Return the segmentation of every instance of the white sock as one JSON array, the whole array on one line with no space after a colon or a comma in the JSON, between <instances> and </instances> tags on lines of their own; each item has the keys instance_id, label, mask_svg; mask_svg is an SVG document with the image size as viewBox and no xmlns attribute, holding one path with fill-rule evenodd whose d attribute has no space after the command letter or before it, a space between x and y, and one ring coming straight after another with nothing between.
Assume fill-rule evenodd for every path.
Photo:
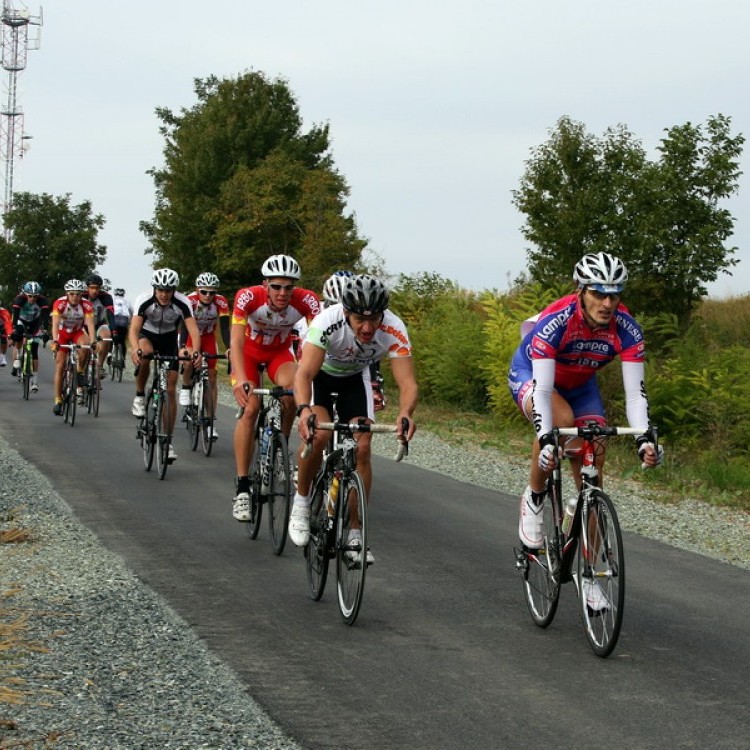
<instances>
[{"instance_id":1,"label":"white sock","mask_svg":"<svg viewBox=\"0 0 750 750\"><path fill-rule=\"evenodd\" d=\"M309 507L311 501L309 496L304 496L296 492L293 501L294 505L305 507Z\"/></svg>"}]
</instances>

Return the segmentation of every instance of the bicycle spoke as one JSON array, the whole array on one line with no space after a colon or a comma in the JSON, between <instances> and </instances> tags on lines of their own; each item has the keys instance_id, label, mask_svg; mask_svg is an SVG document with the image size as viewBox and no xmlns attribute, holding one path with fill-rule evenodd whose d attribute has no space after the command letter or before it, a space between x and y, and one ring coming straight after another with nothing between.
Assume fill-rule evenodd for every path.
<instances>
[{"instance_id":1,"label":"bicycle spoke","mask_svg":"<svg viewBox=\"0 0 750 750\"><path fill-rule=\"evenodd\" d=\"M275 433L272 439L272 459L270 479L271 483L268 499L269 523L269 529L272 547L276 555L282 554L287 538L288 527L292 495L291 490L292 485L289 452L286 437L281 433Z\"/></svg>"},{"instance_id":2,"label":"bicycle spoke","mask_svg":"<svg viewBox=\"0 0 750 750\"><path fill-rule=\"evenodd\" d=\"M338 504L336 544L336 560L338 603L342 617L347 625L353 624L357 618L362 601L367 567L366 559L367 555L366 499L361 477L354 471L343 483ZM358 529L358 545L352 540Z\"/></svg>"}]
</instances>

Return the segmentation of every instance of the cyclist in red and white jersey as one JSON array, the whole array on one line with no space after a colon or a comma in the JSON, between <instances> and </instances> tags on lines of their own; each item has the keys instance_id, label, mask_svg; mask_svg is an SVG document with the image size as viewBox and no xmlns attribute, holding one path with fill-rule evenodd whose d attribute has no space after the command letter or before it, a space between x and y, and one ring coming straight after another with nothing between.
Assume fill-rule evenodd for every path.
<instances>
[{"instance_id":1,"label":"cyclist in red and white jersey","mask_svg":"<svg viewBox=\"0 0 750 750\"><path fill-rule=\"evenodd\" d=\"M628 275L622 260L604 252L586 255L576 264L573 277L578 286L575 292L556 301L540 313L513 356L508 376L511 394L522 413L534 424L536 435L533 445L529 484L521 497L519 517L519 538L524 547L535 548L541 546L543 531L542 507L547 477L558 461L548 436L552 428L584 425L591 420L605 424L604 408L596 380L596 373L617 356L621 359L627 419L631 427L642 429L644 434L636 439L638 455L645 466L653 467L661 463L663 451L660 446L658 453L646 434L649 427L648 404L645 387L644 363L645 347L642 329L620 300ZM598 584L595 591L586 592L591 608L599 611L608 605ZM580 487L580 463L572 462L575 483ZM596 460L601 475L604 453L602 440L602 450Z\"/></svg>"},{"instance_id":2,"label":"cyclist in red and white jersey","mask_svg":"<svg viewBox=\"0 0 750 750\"><path fill-rule=\"evenodd\" d=\"M215 274L207 272L199 275L195 281L195 290L187 295L193 310L193 314L200 333L200 342L199 351L208 354L218 354L217 329L220 329L225 349L230 350L230 309L226 297L218 293L220 282ZM179 400L180 406L188 406L190 402L192 373L194 369L192 363L185 363ZM213 388L214 414L218 398L217 381L217 360L208 358L209 379ZM193 346L189 335L186 341L186 346ZM218 439L218 433L213 429L213 440ZM181 331L181 339L186 333Z\"/></svg>"},{"instance_id":3,"label":"cyclist in red and white jersey","mask_svg":"<svg viewBox=\"0 0 750 750\"><path fill-rule=\"evenodd\" d=\"M401 319L388 309L389 293L381 281L370 275L364 274L344 279L341 294L341 303L326 308L310 324L303 347L294 387L300 437L304 446L309 436L307 420L312 412L317 421L330 421L332 413L332 392L337 394L336 406L340 421L374 420L374 403L370 377L370 366L384 357L388 358L399 393L399 411L396 421L398 433L402 432L402 419L409 421L405 438L410 439L415 429L413 415L418 399L418 389L415 377L411 345L406 327ZM294 545L305 546L309 538L309 514L311 485L321 463L324 447L328 440L326 431L315 432L311 453L302 458L302 446L298 458L298 488L290 515L289 534ZM371 433L358 433L357 470L361 474L368 497L372 482L371 457ZM372 553L367 550L367 563L373 563ZM355 543L358 536L347 540Z\"/></svg>"},{"instance_id":4,"label":"cyclist in red and white jersey","mask_svg":"<svg viewBox=\"0 0 750 750\"><path fill-rule=\"evenodd\" d=\"M248 395L249 390L258 386L260 379L259 365L265 365L271 381L284 388L292 388L297 365L291 346L293 328L301 319L312 319L320 310L319 300L315 292L296 286L301 274L299 265L292 257L285 255L273 255L264 262L261 271L264 278L262 284L241 289L236 294L233 307L230 343L233 395L243 412L235 427L234 446L236 469L236 492L233 504L233 517L239 521L250 521L250 500L249 469L254 447L254 429L260 406L257 396ZM288 397L283 400L282 430L288 437L294 418L293 399Z\"/></svg>"},{"instance_id":5,"label":"cyclist in red and white jersey","mask_svg":"<svg viewBox=\"0 0 750 750\"><path fill-rule=\"evenodd\" d=\"M55 353L54 400L53 413L58 416L62 414L62 390L63 374L68 350L59 351L59 346L72 344L89 345L95 350L96 344L95 313L92 304L81 297L86 289L84 282L78 279L70 279L64 285L65 295L59 298L53 303L51 315L51 349ZM80 352L77 361L77 403L83 403L84 374L90 351L86 349Z\"/></svg>"}]
</instances>

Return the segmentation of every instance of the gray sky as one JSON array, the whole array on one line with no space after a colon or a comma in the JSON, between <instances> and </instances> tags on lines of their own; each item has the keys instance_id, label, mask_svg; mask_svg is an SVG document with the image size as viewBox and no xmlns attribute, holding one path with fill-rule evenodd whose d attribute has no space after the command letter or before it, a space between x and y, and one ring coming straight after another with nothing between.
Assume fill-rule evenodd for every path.
<instances>
[{"instance_id":1,"label":"gray sky","mask_svg":"<svg viewBox=\"0 0 750 750\"><path fill-rule=\"evenodd\" d=\"M502 288L524 268L526 246L519 230L524 220L510 202L532 148L544 142L561 115L568 115L599 136L609 126L625 123L652 155L666 128L690 121L699 125L718 112L731 117L733 131L750 135L748 96L750 5L746 0L551 1L357 0L212 0L129 0L51 0L44 5L40 50L29 51L27 68L17 79L30 149L16 164L15 190L60 195L70 192L75 203L88 199L108 220L100 240L109 247L104 272L132 298L149 284L151 258L137 223L153 216L153 182L144 171L161 163L163 143L153 109L193 106L193 78L234 76L250 69L285 78L296 97L307 129L312 123L330 123L334 161L351 186L350 206L361 230L393 274L432 270L471 289ZM750 293L750 212L748 205L750 147L747 143L739 194L727 204L736 219L737 270L710 287L713 296ZM15 1L36 15L40 5Z\"/></svg>"}]
</instances>

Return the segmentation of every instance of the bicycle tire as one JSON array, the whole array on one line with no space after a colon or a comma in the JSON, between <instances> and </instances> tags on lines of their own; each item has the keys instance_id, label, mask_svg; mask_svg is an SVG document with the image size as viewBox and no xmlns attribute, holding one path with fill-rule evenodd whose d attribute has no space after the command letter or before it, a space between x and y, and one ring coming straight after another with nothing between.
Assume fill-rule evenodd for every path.
<instances>
[{"instance_id":1,"label":"bicycle tire","mask_svg":"<svg viewBox=\"0 0 750 750\"><path fill-rule=\"evenodd\" d=\"M30 352L25 343L22 352L21 372L22 374L22 395L24 400L29 400L32 371L32 360Z\"/></svg>"},{"instance_id":2,"label":"bicycle tire","mask_svg":"<svg viewBox=\"0 0 750 750\"><path fill-rule=\"evenodd\" d=\"M257 537L260 529L262 517L262 500L260 495L261 477L259 432L257 430L254 443L253 456L250 466L250 519L246 524L246 530L250 539L255 540Z\"/></svg>"},{"instance_id":3,"label":"bicycle tire","mask_svg":"<svg viewBox=\"0 0 750 750\"><path fill-rule=\"evenodd\" d=\"M75 389L71 381L71 377L74 372L70 366L69 362L66 362L63 372L62 397L63 399L63 412L64 420L67 424L70 420L71 398L71 394L74 394Z\"/></svg>"},{"instance_id":4,"label":"bicycle tire","mask_svg":"<svg viewBox=\"0 0 750 750\"><path fill-rule=\"evenodd\" d=\"M272 444L270 482L270 489L267 502L268 512L269 535L273 552L277 555L282 555L287 540L290 511L292 496L291 489L292 485L290 459L288 445L286 437L283 433L277 432L272 435Z\"/></svg>"},{"instance_id":5,"label":"bicycle tire","mask_svg":"<svg viewBox=\"0 0 750 750\"><path fill-rule=\"evenodd\" d=\"M330 559L331 539L334 528L326 508L327 484L320 475L314 483L310 511L310 536L304 552L310 596L314 601L318 601L322 596L326 585Z\"/></svg>"},{"instance_id":6,"label":"bicycle tire","mask_svg":"<svg viewBox=\"0 0 750 750\"><path fill-rule=\"evenodd\" d=\"M210 456L213 446L214 420L213 392L210 380L200 381L200 388L202 389L200 401L200 428L202 447L203 452L206 457Z\"/></svg>"},{"instance_id":7,"label":"bicycle tire","mask_svg":"<svg viewBox=\"0 0 750 750\"><path fill-rule=\"evenodd\" d=\"M583 623L587 638L592 649L597 656L604 658L611 654L617 643L621 629L624 610L625 584L625 566L622 534L614 504L610 497L599 489L593 489L583 509L578 550L578 581ZM596 581L606 596L609 606L599 611L593 611L588 605L584 590L585 581Z\"/></svg>"},{"instance_id":8,"label":"bicycle tire","mask_svg":"<svg viewBox=\"0 0 750 750\"><path fill-rule=\"evenodd\" d=\"M367 548L367 509L364 485L359 474L355 471L342 481L339 500L337 505L336 554L337 589L339 609L345 624L352 625L356 620L362 604L367 566L366 562ZM361 546L358 563L350 558L352 548L349 543L349 534L357 525L352 509L356 506L361 532Z\"/></svg>"},{"instance_id":9,"label":"bicycle tire","mask_svg":"<svg viewBox=\"0 0 750 750\"><path fill-rule=\"evenodd\" d=\"M193 388L190 393L190 403L187 408L186 412L188 424L190 445L192 451L196 451L198 447L200 427L199 421L200 417L200 409L196 402L196 393L195 389L201 389L201 384L197 381L193 386Z\"/></svg>"},{"instance_id":10,"label":"bicycle tire","mask_svg":"<svg viewBox=\"0 0 750 750\"><path fill-rule=\"evenodd\" d=\"M68 397L69 411L70 417L69 422L71 426L74 426L76 417L78 396L77 390L78 384L78 375L76 367L71 361L68 366L70 371L69 381L70 385Z\"/></svg>"},{"instance_id":11,"label":"bicycle tire","mask_svg":"<svg viewBox=\"0 0 750 750\"><path fill-rule=\"evenodd\" d=\"M91 378L89 396L89 412L93 411L95 417L98 417L100 402L101 389L100 388L100 380L98 362L94 359L91 369Z\"/></svg>"},{"instance_id":12,"label":"bicycle tire","mask_svg":"<svg viewBox=\"0 0 750 750\"><path fill-rule=\"evenodd\" d=\"M559 601L561 581L561 554L559 538L555 527L553 507L554 497L549 491L545 496L543 510L543 532L544 536L543 547L538 550L524 550L521 554L525 559L522 575L524 593L527 607L534 623L541 628L547 628L554 619Z\"/></svg>"},{"instance_id":13,"label":"bicycle tire","mask_svg":"<svg viewBox=\"0 0 750 750\"><path fill-rule=\"evenodd\" d=\"M168 456L171 437L165 425L169 425L169 396L165 393L161 393L156 408L156 431L157 433L156 456L158 476L161 481L165 478L169 462Z\"/></svg>"},{"instance_id":14,"label":"bicycle tire","mask_svg":"<svg viewBox=\"0 0 750 750\"><path fill-rule=\"evenodd\" d=\"M150 471L153 465L156 440L156 405L153 397L153 393L149 393L146 403L146 415L142 420L141 434L142 436L142 445L145 470Z\"/></svg>"},{"instance_id":15,"label":"bicycle tire","mask_svg":"<svg viewBox=\"0 0 750 750\"><path fill-rule=\"evenodd\" d=\"M124 367L125 355L124 346L120 343L116 343L114 349L111 361L112 370L112 379L114 380L116 375L119 383L122 381Z\"/></svg>"}]
</instances>

